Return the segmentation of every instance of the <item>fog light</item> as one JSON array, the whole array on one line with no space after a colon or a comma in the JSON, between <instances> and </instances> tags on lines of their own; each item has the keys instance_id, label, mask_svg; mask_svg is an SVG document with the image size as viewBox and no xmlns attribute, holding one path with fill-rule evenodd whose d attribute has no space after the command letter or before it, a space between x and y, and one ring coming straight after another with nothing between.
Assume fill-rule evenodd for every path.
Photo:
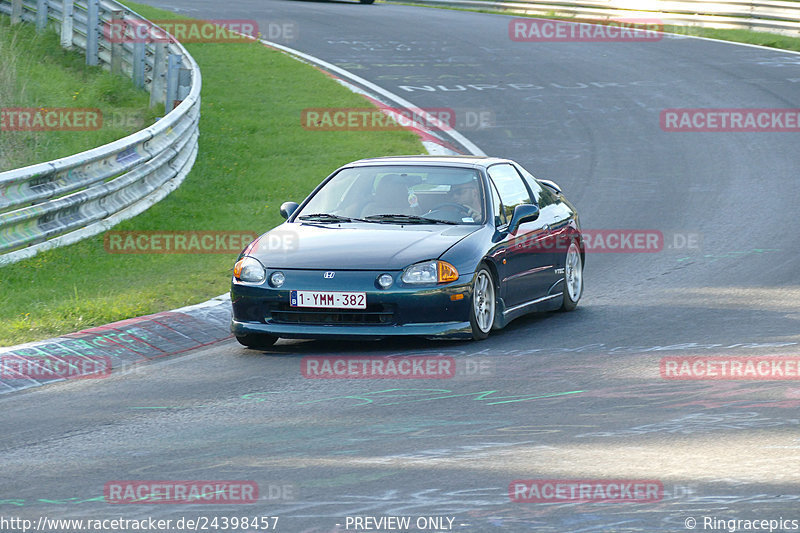
<instances>
[{"instance_id":1,"label":"fog light","mask_svg":"<svg viewBox=\"0 0 800 533\"><path fill-rule=\"evenodd\" d=\"M386 289L390 287L393 283L393 277L389 274L386 273L379 276L377 281L381 288Z\"/></svg>"},{"instance_id":2,"label":"fog light","mask_svg":"<svg viewBox=\"0 0 800 533\"><path fill-rule=\"evenodd\" d=\"M285 275L279 271L275 271L270 276L270 284L274 287L279 288L284 284L285 280Z\"/></svg>"}]
</instances>

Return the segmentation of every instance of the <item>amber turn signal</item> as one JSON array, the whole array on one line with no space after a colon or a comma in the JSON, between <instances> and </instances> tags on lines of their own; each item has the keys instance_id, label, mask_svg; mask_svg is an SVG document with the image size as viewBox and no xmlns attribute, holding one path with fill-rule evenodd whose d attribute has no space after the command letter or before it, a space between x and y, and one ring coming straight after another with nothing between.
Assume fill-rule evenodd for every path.
<instances>
[{"instance_id":1,"label":"amber turn signal","mask_svg":"<svg viewBox=\"0 0 800 533\"><path fill-rule=\"evenodd\" d=\"M457 280L459 276L457 269L451 264L447 262L439 260L437 272L438 282L449 282Z\"/></svg>"}]
</instances>

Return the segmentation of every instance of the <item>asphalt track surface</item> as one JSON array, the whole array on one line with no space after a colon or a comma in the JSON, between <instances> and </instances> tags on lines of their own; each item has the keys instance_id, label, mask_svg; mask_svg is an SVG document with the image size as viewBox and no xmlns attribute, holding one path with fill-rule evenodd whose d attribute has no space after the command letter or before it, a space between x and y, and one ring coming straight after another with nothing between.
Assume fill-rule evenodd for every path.
<instances>
[{"instance_id":1,"label":"asphalt track surface","mask_svg":"<svg viewBox=\"0 0 800 533\"><path fill-rule=\"evenodd\" d=\"M658 114L665 108L800 108L800 55L696 39L674 38L642 43L517 43L507 37L510 17L400 6L258 0L154 2L193 17L293 21L300 35L287 45L340 66L420 106L491 111L493 126L459 130L488 154L516 159L537 175L557 181L580 210L584 229L655 229L665 233L665 248L659 253L589 253L586 263L584 296L576 313L524 317L482 343L409 340L376 343L282 342L264 354L227 341L103 380L60 383L2 398L0 510L4 516L70 518L240 516L280 516L276 531L311 533L344 530L347 516L451 516L453 531L685 531L690 516L703 531L704 519L800 519L800 384L796 381L671 381L659 376L660 358L680 355L721 356L800 355L800 251L798 133L664 132ZM308 380L299 373L303 355L429 354L453 356L460 374L449 380ZM262 498L254 505L110 505L102 501L104 483L117 480L256 480ZM515 503L508 496L509 483L518 479L620 479L661 481L665 491L660 501L640 503ZM690 233L700 240L694 248L679 247Z\"/></svg>"}]
</instances>

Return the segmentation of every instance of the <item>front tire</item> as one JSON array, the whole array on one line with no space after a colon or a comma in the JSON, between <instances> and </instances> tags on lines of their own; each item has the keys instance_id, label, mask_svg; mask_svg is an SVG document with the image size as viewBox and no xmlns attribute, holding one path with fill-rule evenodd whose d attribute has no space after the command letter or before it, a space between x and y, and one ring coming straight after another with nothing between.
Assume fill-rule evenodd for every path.
<instances>
[{"instance_id":1,"label":"front tire","mask_svg":"<svg viewBox=\"0 0 800 533\"><path fill-rule=\"evenodd\" d=\"M563 283L564 287L563 294L563 302L560 311L571 311L576 308L583 291L583 262L577 242L574 239L570 244L566 254Z\"/></svg>"},{"instance_id":2,"label":"front tire","mask_svg":"<svg viewBox=\"0 0 800 533\"><path fill-rule=\"evenodd\" d=\"M481 266L474 278L472 290L472 297L470 315L470 323L472 331L472 336L474 340L482 340L487 338L495 322L496 304L496 292L493 278L489 270L485 266Z\"/></svg>"},{"instance_id":3,"label":"front tire","mask_svg":"<svg viewBox=\"0 0 800 533\"><path fill-rule=\"evenodd\" d=\"M263 350L273 346L278 339L278 337L264 334L245 334L243 335L236 335L236 340L242 345L249 348Z\"/></svg>"}]
</instances>

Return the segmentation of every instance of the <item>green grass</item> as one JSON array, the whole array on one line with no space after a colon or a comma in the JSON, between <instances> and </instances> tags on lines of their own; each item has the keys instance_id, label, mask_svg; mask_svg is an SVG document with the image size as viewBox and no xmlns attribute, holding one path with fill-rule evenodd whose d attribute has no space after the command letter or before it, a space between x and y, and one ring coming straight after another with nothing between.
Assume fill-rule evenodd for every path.
<instances>
[{"instance_id":1,"label":"green grass","mask_svg":"<svg viewBox=\"0 0 800 533\"><path fill-rule=\"evenodd\" d=\"M155 117L163 113L163 107L148 110L149 95L145 91L135 89L129 81L121 77L113 76L99 67L86 67L84 56L74 52L68 52L60 48L58 35L51 31L38 36L31 24L10 25L9 17L1 16L0 24L0 108L17 107L48 108L98 108L106 119L99 130L72 132L64 131L41 132L19 131L0 131L0 172L81 152L119 139L153 123ZM114 121L112 114L131 119L130 127L120 127L121 121Z\"/></svg>"},{"instance_id":2,"label":"green grass","mask_svg":"<svg viewBox=\"0 0 800 533\"><path fill-rule=\"evenodd\" d=\"M800 51L800 37L793 37L766 32L737 29L723 29L705 28L697 26L671 25L664 25L663 32L723 40L764 46L779 49ZM550 11L546 14L530 14L514 13L508 10L497 9L469 8L454 6L428 5L423 3L405 2L396 2L392 1L388 3L398 3L403 5L422 6L432 8L467 11L494 14L504 14L522 17L591 22L600 22L602 17L592 18L591 16L573 17L557 16L554 11ZM654 12L653 19L657 19L659 14Z\"/></svg>"},{"instance_id":3,"label":"green grass","mask_svg":"<svg viewBox=\"0 0 800 533\"><path fill-rule=\"evenodd\" d=\"M404 131L370 132L325 132L304 130L300 122L301 110L308 107L365 107L369 104L317 69L256 43L205 43L186 46L201 68L203 80L200 149L194 168L181 187L142 215L116 226L113 230L245 230L262 232L282 222L277 208L285 200L301 200L336 167L361 157L424 152L417 136ZM71 246L46 252L26 261L0 268L0 346L43 338L117 320L200 302L229 290L230 274L236 254L109 254L104 250L102 235ZM130 7L149 19L177 18L174 14L130 2Z\"/></svg>"}]
</instances>

